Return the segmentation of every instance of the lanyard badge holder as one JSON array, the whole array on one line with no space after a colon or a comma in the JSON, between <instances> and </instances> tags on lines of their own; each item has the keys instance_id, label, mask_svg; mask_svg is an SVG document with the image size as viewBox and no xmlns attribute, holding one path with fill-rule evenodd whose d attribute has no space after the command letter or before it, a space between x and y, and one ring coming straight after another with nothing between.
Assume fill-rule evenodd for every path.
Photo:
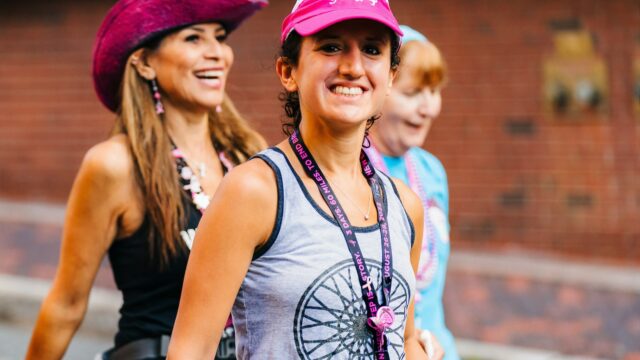
<instances>
[{"instance_id":1,"label":"lanyard badge holder","mask_svg":"<svg viewBox=\"0 0 640 360\"><path fill-rule=\"evenodd\" d=\"M393 325L395 318L394 310L389 306L393 269L390 234L382 199L382 185L365 152L361 152L360 159L363 174L370 185L377 211L381 237L382 257L382 302L380 302L376 293L371 276L360 248L352 226L326 178L299 135L299 131L295 131L289 139L291 147L306 173L316 184L322 196L340 227L358 274L358 279L362 289L362 299L364 300L368 318L367 323L373 334L375 359L382 360L389 360L388 343L385 333Z\"/></svg>"}]
</instances>

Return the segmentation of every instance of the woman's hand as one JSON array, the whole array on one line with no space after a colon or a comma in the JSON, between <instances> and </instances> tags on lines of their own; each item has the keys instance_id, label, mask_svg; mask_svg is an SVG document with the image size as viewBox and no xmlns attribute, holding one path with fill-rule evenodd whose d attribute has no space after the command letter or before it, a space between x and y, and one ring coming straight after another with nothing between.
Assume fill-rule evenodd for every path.
<instances>
[{"instance_id":1,"label":"woman's hand","mask_svg":"<svg viewBox=\"0 0 640 360\"><path fill-rule=\"evenodd\" d=\"M443 360L445 352L435 336L428 330L416 329L416 336L419 340L420 344L426 353L429 360Z\"/></svg>"}]
</instances>

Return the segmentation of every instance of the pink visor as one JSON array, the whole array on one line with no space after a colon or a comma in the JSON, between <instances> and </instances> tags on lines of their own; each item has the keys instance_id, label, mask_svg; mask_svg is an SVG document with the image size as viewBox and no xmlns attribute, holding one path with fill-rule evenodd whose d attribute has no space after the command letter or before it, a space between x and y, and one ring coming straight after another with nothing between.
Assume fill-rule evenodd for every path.
<instances>
[{"instance_id":1,"label":"pink visor","mask_svg":"<svg viewBox=\"0 0 640 360\"><path fill-rule=\"evenodd\" d=\"M282 25L281 42L282 44L289 35L294 30L303 37L312 35L330 26L340 22L356 19L367 19L379 22L385 25L391 29L401 38L403 33L389 6L388 0L298 0L291 13L284 20Z\"/></svg>"}]
</instances>

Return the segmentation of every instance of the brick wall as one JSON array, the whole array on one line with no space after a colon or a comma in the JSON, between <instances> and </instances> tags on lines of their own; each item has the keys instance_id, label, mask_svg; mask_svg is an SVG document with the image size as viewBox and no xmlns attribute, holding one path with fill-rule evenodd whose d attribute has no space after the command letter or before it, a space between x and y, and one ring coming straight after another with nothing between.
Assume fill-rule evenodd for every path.
<instances>
[{"instance_id":1,"label":"brick wall","mask_svg":"<svg viewBox=\"0 0 640 360\"><path fill-rule=\"evenodd\" d=\"M444 94L444 110L425 146L442 160L449 172L454 247L511 247L543 250L605 259L632 260L640 257L640 158L640 120L633 110L633 58L640 47L640 4L636 0L596 1L563 1L396 0L391 2L400 20L426 33L443 51L451 69L451 81ZM27 5L0 3L0 163L0 198L64 202L84 151L108 135L113 117L95 99L89 75L93 37L104 13L113 1L31 1ZM610 104L605 121L558 121L542 114L542 60L553 51L553 23L576 21L595 35L597 51L608 64ZM273 0L271 5L230 37L237 58L228 89L241 110L272 144L283 138L280 129L281 112L277 96L280 88L272 66L278 46L279 23L294 1Z\"/></svg>"}]
</instances>

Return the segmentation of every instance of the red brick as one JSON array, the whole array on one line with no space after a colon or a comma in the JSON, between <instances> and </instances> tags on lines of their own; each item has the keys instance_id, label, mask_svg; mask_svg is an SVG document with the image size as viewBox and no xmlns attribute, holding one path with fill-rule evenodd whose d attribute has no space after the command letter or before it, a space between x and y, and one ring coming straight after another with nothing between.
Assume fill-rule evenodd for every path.
<instances>
[{"instance_id":1,"label":"red brick","mask_svg":"<svg viewBox=\"0 0 640 360\"><path fill-rule=\"evenodd\" d=\"M542 2L526 1L498 3L456 0L435 0L427 2L398 0L392 4L399 19L420 30L441 47L450 67L450 83L444 91L444 109L425 146L442 160L449 172L454 246L475 246L481 237L483 246L507 245L601 258L631 260L639 255L640 226L636 216L640 210L640 158L640 119L633 114L629 81L640 21L637 0L603 2L599 0ZM93 36L110 2L92 0L80 3L67 1L1 5L0 44L2 51L0 78L0 160L4 165L0 180L0 197L30 200L65 201L83 153L93 144L106 138L114 116L102 108L93 92L90 76ZM575 17L597 37L596 51L608 62L611 104L607 120L569 124L547 118L542 112L540 94L542 85L541 62L553 49L550 21ZM277 99L280 87L272 66L278 47L279 23L293 4L275 1L229 37L237 58L231 74L229 93L239 107L272 145L284 138L281 131L282 110ZM507 118L529 118L536 131L528 137L510 135L505 129ZM526 194L524 204L517 209L500 205L500 195L519 190ZM569 207L566 199L574 194L591 196L591 206ZM468 224L475 224L486 231L469 231Z\"/></svg>"}]
</instances>

